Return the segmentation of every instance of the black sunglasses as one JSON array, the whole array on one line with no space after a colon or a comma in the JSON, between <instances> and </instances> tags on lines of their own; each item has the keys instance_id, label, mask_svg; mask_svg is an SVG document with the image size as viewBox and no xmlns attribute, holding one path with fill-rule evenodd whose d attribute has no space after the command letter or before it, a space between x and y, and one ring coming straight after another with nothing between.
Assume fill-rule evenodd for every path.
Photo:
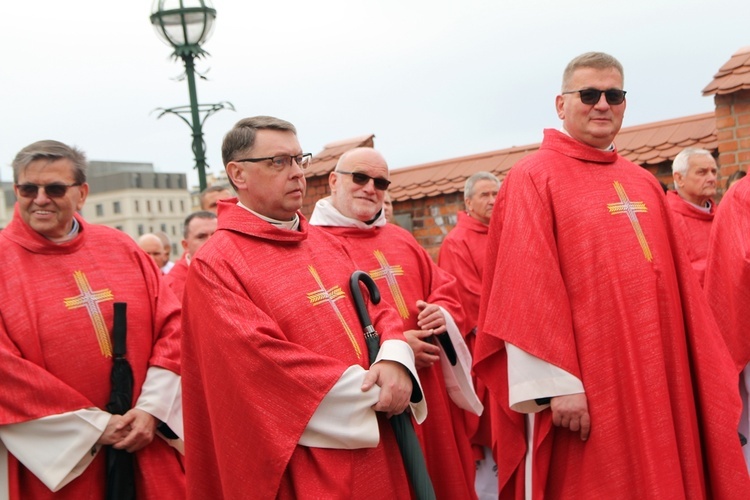
<instances>
[{"instance_id":1,"label":"black sunglasses","mask_svg":"<svg viewBox=\"0 0 750 500\"><path fill-rule=\"evenodd\" d=\"M383 191L387 190L392 181L386 179L378 177L371 177L363 173L359 172L335 171L337 173L351 175L354 183L358 185L364 186L372 179L376 189Z\"/></svg>"},{"instance_id":2,"label":"black sunglasses","mask_svg":"<svg viewBox=\"0 0 750 500\"><path fill-rule=\"evenodd\" d=\"M25 198L36 198L40 188L44 189L45 194L50 198L59 198L64 197L70 187L78 186L82 183L76 183L68 185L56 183L43 185L39 185L30 183L26 183L22 184L15 184L19 195Z\"/></svg>"},{"instance_id":3,"label":"black sunglasses","mask_svg":"<svg viewBox=\"0 0 750 500\"><path fill-rule=\"evenodd\" d=\"M619 89L612 89L602 90L589 88L585 89L572 91L562 92L562 94L568 94L579 93L580 95L581 102L588 105L594 105L598 103L601 97L604 92L607 103L611 105L618 105L623 103L625 99L626 91Z\"/></svg>"}]
</instances>

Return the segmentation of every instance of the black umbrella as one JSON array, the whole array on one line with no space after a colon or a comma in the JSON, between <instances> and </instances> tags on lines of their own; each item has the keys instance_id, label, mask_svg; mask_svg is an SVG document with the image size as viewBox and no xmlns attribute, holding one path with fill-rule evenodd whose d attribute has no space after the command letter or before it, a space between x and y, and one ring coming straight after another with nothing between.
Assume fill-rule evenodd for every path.
<instances>
[{"instance_id":1,"label":"black umbrella","mask_svg":"<svg viewBox=\"0 0 750 500\"><path fill-rule=\"evenodd\" d=\"M127 303L114 303L113 338L113 364L110 378L111 384L110 400L106 406L108 413L121 415L127 412L132 406L133 383L133 375L131 367L125 356L126 352L126 336L127 330L126 309ZM118 450L108 446L106 450L107 468L107 486L106 499L111 500L135 500L135 484L134 461L133 455L125 450Z\"/></svg>"},{"instance_id":2,"label":"black umbrella","mask_svg":"<svg viewBox=\"0 0 750 500\"><path fill-rule=\"evenodd\" d=\"M431 480L429 476L423 454L409 415L405 412L398 415L391 416L390 420L402 457L406 471L414 491L417 500L431 500L436 498ZM375 304L380 303L380 293L373 279L366 273L362 271L355 271L350 278L350 286L358 317L363 328L368 351L370 364L375 362L379 349L379 335L372 324L360 287L360 281L365 284L369 292L371 301Z\"/></svg>"}]
</instances>

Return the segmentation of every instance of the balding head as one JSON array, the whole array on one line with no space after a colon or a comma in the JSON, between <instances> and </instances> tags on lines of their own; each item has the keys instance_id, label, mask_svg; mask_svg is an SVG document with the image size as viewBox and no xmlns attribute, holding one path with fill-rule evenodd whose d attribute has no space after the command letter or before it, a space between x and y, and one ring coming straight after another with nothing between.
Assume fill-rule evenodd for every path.
<instances>
[{"instance_id":1,"label":"balding head","mask_svg":"<svg viewBox=\"0 0 750 500\"><path fill-rule=\"evenodd\" d=\"M365 222L373 220L382 209L384 196L389 183L389 172L387 163L382 155L377 151L371 148L355 148L343 154L340 158L335 169L329 176L329 183L331 190L331 201L335 208L345 216Z\"/></svg>"},{"instance_id":2,"label":"balding head","mask_svg":"<svg viewBox=\"0 0 750 500\"><path fill-rule=\"evenodd\" d=\"M161 269L166 263L166 257L163 244L160 238L156 235L152 233L147 233L138 238L138 246L153 259L159 269Z\"/></svg>"}]
</instances>

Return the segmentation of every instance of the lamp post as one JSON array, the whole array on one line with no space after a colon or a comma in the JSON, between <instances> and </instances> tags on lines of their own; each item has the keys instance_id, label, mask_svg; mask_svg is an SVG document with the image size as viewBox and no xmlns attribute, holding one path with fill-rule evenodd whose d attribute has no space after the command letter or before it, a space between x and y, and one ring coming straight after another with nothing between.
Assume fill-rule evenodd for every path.
<instances>
[{"instance_id":1,"label":"lamp post","mask_svg":"<svg viewBox=\"0 0 750 500\"><path fill-rule=\"evenodd\" d=\"M175 49L172 55L175 59L181 58L185 66L185 76L188 82L190 105L170 108L158 108L161 112L157 118L169 113L176 115L188 124L192 131L192 147L195 158L195 167L198 171L200 191L206 189L206 161L205 154L206 148L202 128L207 118L222 109L226 108L235 110L231 103L225 102L214 104L198 104L195 80L195 60L208 54L201 46L210 36L217 11L211 7L209 0L155 0L150 19L160 37Z\"/></svg>"}]
</instances>

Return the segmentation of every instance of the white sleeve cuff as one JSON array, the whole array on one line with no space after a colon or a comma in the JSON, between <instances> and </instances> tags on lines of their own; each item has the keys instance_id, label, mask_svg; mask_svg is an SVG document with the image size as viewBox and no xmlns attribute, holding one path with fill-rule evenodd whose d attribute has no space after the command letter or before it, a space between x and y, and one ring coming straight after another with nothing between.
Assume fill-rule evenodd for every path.
<instances>
[{"instance_id":1,"label":"white sleeve cuff","mask_svg":"<svg viewBox=\"0 0 750 500\"><path fill-rule=\"evenodd\" d=\"M440 307L446 321L447 332L456 354L457 361L455 366L451 364L446 355L440 342L436 342L440 349L440 360L447 391L452 401L459 407L477 415L481 415L483 411L483 405L476 394L471 374L472 358L468 348L453 318L444 308Z\"/></svg>"},{"instance_id":2,"label":"white sleeve cuff","mask_svg":"<svg viewBox=\"0 0 750 500\"><path fill-rule=\"evenodd\" d=\"M111 415L99 409L91 408L41 418L21 423L0 426L0 438L9 452L36 476L44 484L52 491L57 491L81 474L91 462L100 448L96 443L105 430Z\"/></svg>"},{"instance_id":3,"label":"white sleeve cuff","mask_svg":"<svg viewBox=\"0 0 750 500\"><path fill-rule=\"evenodd\" d=\"M581 380L562 369L530 354L507 342L505 344L508 362L509 403L512 410L522 413L534 413L542 410L549 405L537 405L535 399L574 394L585 393L584 388Z\"/></svg>"},{"instance_id":4,"label":"white sleeve cuff","mask_svg":"<svg viewBox=\"0 0 750 500\"><path fill-rule=\"evenodd\" d=\"M367 371L359 365L353 365L346 369L340 378L323 399L312 416L299 441L302 446L323 448L344 449L372 448L377 446L380 438L376 413L372 408L378 401L381 388L375 385L365 393L361 389Z\"/></svg>"},{"instance_id":5,"label":"white sleeve cuff","mask_svg":"<svg viewBox=\"0 0 750 500\"><path fill-rule=\"evenodd\" d=\"M184 433L181 396L181 377L172 371L160 367L152 366L148 370L137 401L134 407L147 412L159 420L166 423L180 438L184 438Z\"/></svg>"},{"instance_id":6,"label":"white sleeve cuff","mask_svg":"<svg viewBox=\"0 0 750 500\"><path fill-rule=\"evenodd\" d=\"M424 395L417 373L414 360L414 354L407 342L399 340L391 339L383 342L381 346L374 364L380 361L385 360L398 362L407 368L417 386L413 390L418 390L418 395ZM427 407L424 396L417 403L410 403L410 410L416 422L420 425L427 416Z\"/></svg>"}]
</instances>

